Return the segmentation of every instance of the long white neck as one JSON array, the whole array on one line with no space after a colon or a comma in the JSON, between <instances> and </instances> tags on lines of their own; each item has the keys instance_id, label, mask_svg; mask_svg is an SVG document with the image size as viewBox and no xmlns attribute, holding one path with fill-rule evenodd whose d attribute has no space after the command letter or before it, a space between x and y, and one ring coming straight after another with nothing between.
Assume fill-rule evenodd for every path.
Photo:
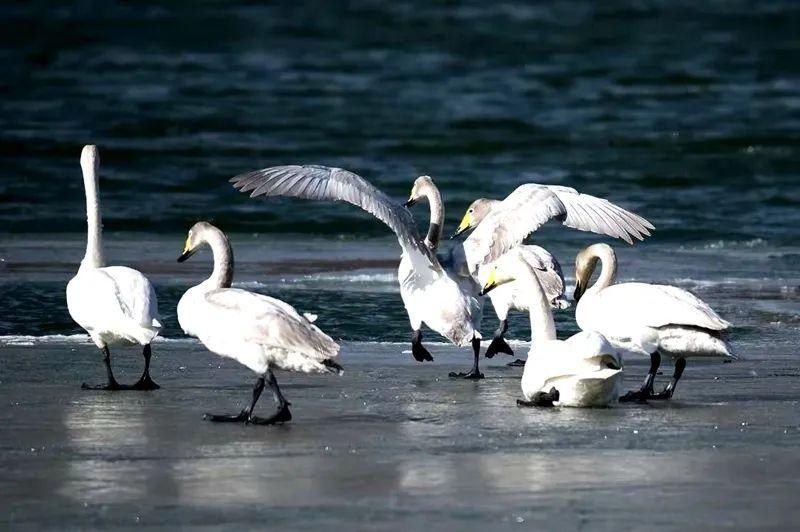
<instances>
[{"instance_id":1,"label":"long white neck","mask_svg":"<svg viewBox=\"0 0 800 532\"><path fill-rule=\"evenodd\" d=\"M442 233L442 227L444 216L444 209L440 193L437 187L432 183L426 187L423 195L428 199L430 210L430 220L429 229L425 239L425 243L430 250L436 251L440 242Z\"/></svg>"},{"instance_id":2,"label":"long white neck","mask_svg":"<svg viewBox=\"0 0 800 532\"><path fill-rule=\"evenodd\" d=\"M213 231L208 231L203 235L203 239L211 248L213 255L213 261L214 267L211 276L203 284L211 289L228 288L231 286L234 272L234 259L232 249L228 239L222 232L215 228Z\"/></svg>"},{"instance_id":3,"label":"long white neck","mask_svg":"<svg viewBox=\"0 0 800 532\"><path fill-rule=\"evenodd\" d=\"M596 257L600 262L601 266L601 270L597 280L588 291L597 292L612 285L616 281L617 267L617 261L616 254L610 246L606 244L594 244L588 248L587 252L592 256Z\"/></svg>"},{"instance_id":4,"label":"long white neck","mask_svg":"<svg viewBox=\"0 0 800 532\"><path fill-rule=\"evenodd\" d=\"M85 146L81 156L81 165L83 176L86 200L87 222L87 242L85 255L81 263L81 268L99 268L104 266L102 243L102 222L100 212L98 189L98 179L97 170L99 162L96 146Z\"/></svg>"},{"instance_id":5,"label":"long white neck","mask_svg":"<svg viewBox=\"0 0 800 532\"><path fill-rule=\"evenodd\" d=\"M518 279L527 288L526 292L529 298L529 306L532 340L532 342L542 340L556 340L556 331L552 314L551 307L538 278L531 267L523 261L520 261L520 270L522 274Z\"/></svg>"}]
</instances>

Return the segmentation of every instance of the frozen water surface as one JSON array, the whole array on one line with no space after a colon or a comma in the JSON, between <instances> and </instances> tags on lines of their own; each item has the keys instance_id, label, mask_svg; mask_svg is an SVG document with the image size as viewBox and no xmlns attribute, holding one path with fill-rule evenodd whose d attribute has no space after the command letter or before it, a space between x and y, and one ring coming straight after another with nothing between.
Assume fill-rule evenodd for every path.
<instances>
[{"instance_id":1,"label":"frozen water surface","mask_svg":"<svg viewBox=\"0 0 800 532\"><path fill-rule=\"evenodd\" d=\"M432 346L436 362L424 365L413 362L404 344L345 343L341 359L347 370L343 376L277 375L295 415L291 424L269 427L203 422L203 412L237 412L248 399L255 376L235 362L219 359L192 341L155 343L154 378L163 388L153 392L93 392L80 390L81 381L103 380L100 356L93 346L67 338L50 342L3 346L0 424L0 506L4 527L60 528L153 526L173 529L185 525L226 528L417 530L431 525L444 530L538 529L793 528L799 522L800 420L797 397L798 366L790 345L775 344L768 355L726 364L690 363L673 401L593 410L516 408L520 369L502 366L509 358L486 361L484 382L450 381L446 372L469 365L469 356L452 347ZM117 377L123 382L135 380L141 365L136 350L116 350ZM645 360L629 360L626 369L626 387L635 387L646 368ZM274 406L266 393L257 409L265 413Z\"/></svg>"}]
</instances>

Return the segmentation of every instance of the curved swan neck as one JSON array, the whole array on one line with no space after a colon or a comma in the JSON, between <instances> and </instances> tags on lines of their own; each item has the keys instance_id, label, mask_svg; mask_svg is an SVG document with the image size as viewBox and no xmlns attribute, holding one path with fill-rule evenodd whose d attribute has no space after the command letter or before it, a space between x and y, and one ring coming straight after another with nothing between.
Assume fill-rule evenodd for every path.
<instances>
[{"instance_id":1,"label":"curved swan neck","mask_svg":"<svg viewBox=\"0 0 800 532\"><path fill-rule=\"evenodd\" d=\"M530 265L522 261L520 263L520 269L523 273L520 279L525 285L529 286L529 302L532 342L543 340L555 340L557 337L554 322L550 305L539 280Z\"/></svg>"},{"instance_id":2,"label":"curved swan neck","mask_svg":"<svg viewBox=\"0 0 800 532\"><path fill-rule=\"evenodd\" d=\"M432 182L424 189L423 194L428 200L430 209L430 220L428 232L425 238L425 243L429 249L436 251L440 242L442 234L444 214L444 208L440 193L437 187Z\"/></svg>"},{"instance_id":3,"label":"curved swan neck","mask_svg":"<svg viewBox=\"0 0 800 532\"><path fill-rule=\"evenodd\" d=\"M215 289L224 288L228 288L231 286L234 272L234 260L232 248L228 239L222 232L215 228L212 230L206 231L203 236L204 241L209 245L212 251L214 267L211 275L206 282Z\"/></svg>"},{"instance_id":4,"label":"curved swan neck","mask_svg":"<svg viewBox=\"0 0 800 532\"><path fill-rule=\"evenodd\" d=\"M86 201L87 223L87 242L85 255L81 263L81 267L98 268L104 266L104 261L102 245L102 222L100 212L98 189L98 176L97 172L99 161L96 148L92 146L86 146L82 152L81 163Z\"/></svg>"},{"instance_id":5,"label":"curved swan neck","mask_svg":"<svg viewBox=\"0 0 800 532\"><path fill-rule=\"evenodd\" d=\"M596 244L590 247L590 254L600 261L601 269L597 281L591 286L590 290L594 292L601 290L610 286L615 282L617 271L617 260L616 255L612 248L605 244Z\"/></svg>"}]
</instances>

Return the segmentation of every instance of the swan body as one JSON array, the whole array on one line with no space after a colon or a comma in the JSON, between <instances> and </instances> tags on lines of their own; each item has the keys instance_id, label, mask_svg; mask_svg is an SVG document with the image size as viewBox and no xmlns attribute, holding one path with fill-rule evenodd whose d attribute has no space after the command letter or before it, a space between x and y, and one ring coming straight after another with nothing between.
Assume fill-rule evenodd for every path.
<instances>
[{"instance_id":1,"label":"swan body","mask_svg":"<svg viewBox=\"0 0 800 532\"><path fill-rule=\"evenodd\" d=\"M81 268L76 276L69 281L66 291L68 309L73 320L85 329L96 346L101 349L107 346L149 345L158 334L161 326L158 316L156 295L153 287L146 277L136 270L122 266L110 266L97 268Z\"/></svg>"},{"instance_id":2,"label":"swan body","mask_svg":"<svg viewBox=\"0 0 800 532\"><path fill-rule=\"evenodd\" d=\"M616 349L603 335L593 332L580 332L565 340L549 340L535 341L535 345L531 347L524 369L521 384L523 394L529 402L537 392L545 392L555 388L559 393L557 404L564 406L579 407L590 407L607 406L616 402L620 392L622 362Z\"/></svg>"},{"instance_id":3,"label":"swan body","mask_svg":"<svg viewBox=\"0 0 800 532\"><path fill-rule=\"evenodd\" d=\"M108 376L108 384L98 387L102 389L154 389L158 387L149 377L150 344L158 334L162 326L159 320L156 294L152 285L144 275L132 268L120 266L105 266L102 245L102 228L98 192L98 178L99 156L96 146L88 145L83 148L81 160L86 198L88 231L86 252L77 274L68 282L66 290L67 307L72 319L86 331L96 346L104 351L104 360ZM118 385L111 372L109 347L136 345L144 346L145 370L139 381L132 386Z\"/></svg>"},{"instance_id":4,"label":"swan body","mask_svg":"<svg viewBox=\"0 0 800 532\"><path fill-rule=\"evenodd\" d=\"M601 331L628 353L648 356L657 349L664 355L672 357L732 357L726 343L717 335L731 326L728 322L720 318L706 303L687 291L673 286L633 282L608 286L601 290L587 292L581 297L576 309L576 321L581 329Z\"/></svg>"},{"instance_id":5,"label":"swan body","mask_svg":"<svg viewBox=\"0 0 800 532\"><path fill-rule=\"evenodd\" d=\"M673 286L635 282L614 284L617 268L616 254L608 244L595 244L581 251L576 258L576 321L583 331L599 331L619 349L629 354L650 356L653 366L641 393L652 397L652 380L660 362L660 356L666 356L681 361L686 358L707 357L735 358L722 335L731 325L723 319L708 305L690 292ZM601 262L601 273L596 283L587 289L587 285L598 262ZM667 394L669 399L685 365L683 361Z\"/></svg>"},{"instance_id":6,"label":"swan body","mask_svg":"<svg viewBox=\"0 0 800 532\"><path fill-rule=\"evenodd\" d=\"M203 245L209 244L214 256L214 269L209 279L187 290L178 303L177 313L180 325L187 334L197 337L209 350L221 356L233 359L260 375L256 385L257 393L250 407L237 416L207 416L214 421L239 421L267 424L291 420L288 404L283 397L272 372L272 368L308 373L340 372L342 368L333 361L339 350L339 345L312 323L316 317L299 313L290 305L278 299L241 289L231 288L233 273L233 254L227 237L217 228L206 222L199 222L190 229L185 248L179 260L184 261ZM269 384L278 403L278 411L272 417L264 419L253 416L252 411L265 383Z\"/></svg>"},{"instance_id":7,"label":"swan body","mask_svg":"<svg viewBox=\"0 0 800 532\"><path fill-rule=\"evenodd\" d=\"M622 372L622 361L616 349L602 334L595 332L580 332L565 340L557 340L551 306L533 269L521 256L522 252L516 248L505 254L492 265L484 285L484 291L491 291L495 287L515 280L523 286L529 295L528 304L531 322L532 340L521 382L522 393L526 400L519 404L534 407L544 394L549 402L560 406L589 407L607 406L617 401Z\"/></svg>"},{"instance_id":8,"label":"swan body","mask_svg":"<svg viewBox=\"0 0 800 532\"><path fill-rule=\"evenodd\" d=\"M359 207L379 219L395 232L402 250L398 271L398 279L401 296L407 311L412 331L412 354L417 361L429 361L434 359L422 344L421 328L424 324L458 346L472 345L474 361L471 372L450 375L469 378L482 378L477 363L481 337L479 329L482 316L482 298L478 296L479 288L474 280L460 278L441 264L436 256L443 220L443 207L439 193L430 177L422 176L415 181L406 208L423 199L430 203L431 218L427 235L423 238L418 234L413 218L408 210L395 202L363 178L344 169L312 165L272 167L243 174L231 179L234 187L242 192L250 192L250 196L283 196L315 200L344 201Z\"/></svg>"}]
</instances>

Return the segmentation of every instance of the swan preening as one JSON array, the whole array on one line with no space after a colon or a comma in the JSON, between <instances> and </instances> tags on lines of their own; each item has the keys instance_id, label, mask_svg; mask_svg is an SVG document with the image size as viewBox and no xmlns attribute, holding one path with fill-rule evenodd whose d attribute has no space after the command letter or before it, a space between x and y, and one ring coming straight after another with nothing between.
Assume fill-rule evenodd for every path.
<instances>
[{"instance_id":1,"label":"swan preening","mask_svg":"<svg viewBox=\"0 0 800 532\"><path fill-rule=\"evenodd\" d=\"M234 415L205 415L208 420L268 424L291 421L290 404L282 395L272 368L309 373L341 372L341 367L333 359L338 355L339 345L312 323L316 317L308 314L301 315L290 305L278 299L241 289L231 288L234 270L233 254L229 241L222 231L207 222L197 222L190 230L178 262L183 262L204 245L209 245L213 255L213 271L209 278L186 291L178 303L177 313L180 325L186 333L196 337L212 352L237 361L259 374L249 407ZM254 408L266 384L270 387L278 407L274 414L266 418L253 415Z\"/></svg>"},{"instance_id":2,"label":"swan preening","mask_svg":"<svg viewBox=\"0 0 800 532\"><path fill-rule=\"evenodd\" d=\"M517 403L523 406L551 406L555 404L564 406L587 407L607 406L617 401L621 376L622 361L614 347L598 332L580 332L563 341L557 339L550 303L534 270L522 255L522 250L513 249L506 253L491 266L484 282L483 293L489 292L499 286L516 280L527 295L531 324L531 345L525 365L521 382L521 387L525 400Z\"/></svg>"},{"instance_id":3,"label":"swan preening","mask_svg":"<svg viewBox=\"0 0 800 532\"><path fill-rule=\"evenodd\" d=\"M99 157L97 147L88 144L83 149L80 160L85 189L88 231L86 251L77 274L69 282L66 289L67 306L72 319L85 329L97 347L103 351L107 378L107 384L96 386L82 385L86 389L119 390L152 390L160 387L150 378L151 343L162 327L159 319L156 294L149 280L137 270L121 266L105 266L102 242L102 227L98 189L98 177ZM110 360L110 346L143 345L144 370L139 380L134 385L121 385L114 378Z\"/></svg>"},{"instance_id":4,"label":"swan preening","mask_svg":"<svg viewBox=\"0 0 800 532\"><path fill-rule=\"evenodd\" d=\"M621 400L670 399L686 365L686 357L711 357L734 358L721 334L731 326L703 301L687 291L673 286L634 282L614 284L617 270L616 254L608 244L594 244L581 251L576 258L576 283L574 297L576 304L576 320L581 329L600 332L625 353L651 356L651 366L641 390L626 394ZM675 371L671 380L660 393L653 393L654 379L663 355L676 359ZM598 279L591 287L587 286L598 262L602 265Z\"/></svg>"}]
</instances>

